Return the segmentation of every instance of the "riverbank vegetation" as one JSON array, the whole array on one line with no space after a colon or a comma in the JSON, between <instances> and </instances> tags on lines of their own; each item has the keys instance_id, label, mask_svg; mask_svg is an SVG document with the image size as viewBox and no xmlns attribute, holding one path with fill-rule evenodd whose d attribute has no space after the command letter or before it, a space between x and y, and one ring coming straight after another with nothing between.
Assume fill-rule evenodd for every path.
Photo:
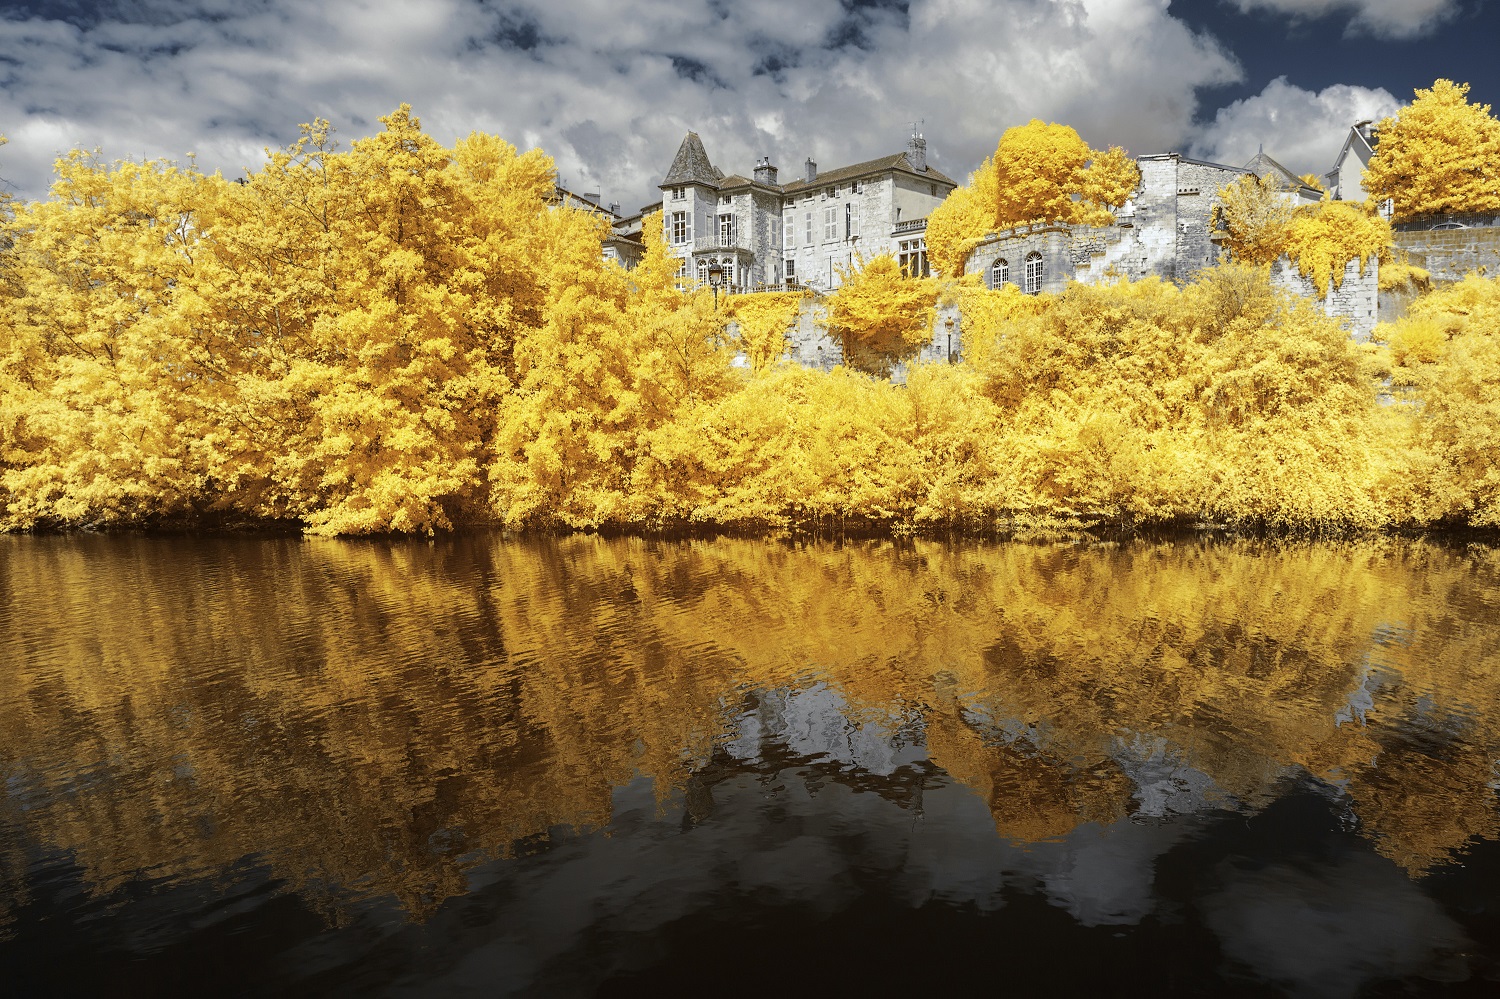
<instances>
[{"instance_id":1,"label":"riverbank vegetation","mask_svg":"<svg viewBox=\"0 0 1500 999\"><path fill-rule=\"evenodd\" d=\"M0 526L8 530L184 524L288 524L316 534L430 532L478 522L540 529L704 527L759 530L854 522L892 529L1020 529L1044 523L1212 523L1310 532L1453 523L1500 526L1500 286L1480 277L1422 299L1390 333L1392 350L1357 343L1312 304L1273 292L1264 266L1225 264L1184 289L1150 280L1035 297L965 282L909 282L878 260L828 304L849 363L828 373L779 362L801 298L745 296L718 310L707 290L681 291L658 225L646 224L646 260L629 273L600 257L601 219L555 204L551 161L479 133L442 147L404 107L383 120L385 131L338 151L323 121L238 183L165 162L109 164L82 152L61 159L50 199L10 208L0 249ZM904 386L870 375L908 357L939 296L962 303L962 364L909 364ZM1119 194L1108 177L1086 178L1106 206Z\"/></svg>"}]
</instances>

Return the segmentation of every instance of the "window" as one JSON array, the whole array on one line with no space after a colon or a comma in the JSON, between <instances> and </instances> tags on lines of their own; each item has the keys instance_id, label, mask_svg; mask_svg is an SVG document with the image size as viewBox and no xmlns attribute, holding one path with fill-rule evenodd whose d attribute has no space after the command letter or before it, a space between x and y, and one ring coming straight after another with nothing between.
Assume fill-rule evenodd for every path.
<instances>
[{"instance_id":1,"label":"window","mask_svg":"<svg viewBox=\"0 0 1500 999\"><path fill-rule=\"evenodd\" d=\"M686 259L679 259L678 267L676 273L675 284L678 289L682 289L686 285L688 270L688 263Z\"/></svg>"},{"instance_id":2,"label":"window","mask_svg":"<svg viewBox=\"0 0 1500 999\"><path fill-rule=\"evenodd\" d=\"M731 205L731 195L721 195L719 199L719 205Z\"/></svg>"},{"instance_id":3,"label":"window","mask_svg":"<svg viewBox=\"0 0 1500 999\"><path fill-rule=\"evenodd\" d=\"M787 258L784 262L785 273L787 282L791 283L796 281L796 262L794 258Z\"/></svg>"},{"instance_id":4,"label":"window","mask_svg":"<svg viewBox=\"0 0 1500 999\"><path fill-rule=\"evenodd\" d=\"M680 211L671 213L671 242L675 245L687 244L691 239L691 221L689 213Z\"/></svg>"},{"instance_id":5,"label":"window","mask_svg":"<svg viewBox=\"0 0 1500 999\"><path fill-rule=\"evenodd\" d=\"M900 241L898 245L898 263L904 273L909 276L918 277L928 277L929 273L925 250L925 241L919 237L918 239Z\"/></svg>"},{"instance_id":6,"label":"window","mask_svg":"<svg viewBox=\"0 0 1500 999\"><path fill-rule=\"evenodd\" d=\"M1008 261L1003 258L997 258L993 263L990 270L990 288L999 289L1009 281L1009 274Z\"/></svg>"},{"instance_id":7,"label":"window","mask_svg":"<svg viewBox=\"0 0 1500 999\"><path fill-rule=\"evenodd\" d=\"M837 197L837 187L826 187L825 193L825 197L831 199Z\"/></svg>"},{"instance_id":8,"label":"window","mask_svg":"<svg viewBox=\"0 0 1500 999\"><path fill-rule=\"evenodd\" d=\"M1035 294L1040 293L1044 272L1042 255L1034 250L1026 256L1024 264L1025 268L1025 284L1024 291L1028 294Z\"/></svg>"},{"instance_id":9,"label":"window","mask_svg":"<svg viewBox=\"0 0 1500 999\"><path fill-rule=\"evenodd\" d=\"M700 286L707 286L709 282L708 274L709 262L705 259L699 259L697 263L697 279Z\"/></svg>"},{"instance_id":10,"label":"window","mask_svg":"<svg viewBox=\"0 0 1500 999\"><path fill-rule=\"evenodd\" d=\"M839 238L839 211L837 206L831 206L824 209L824 242L835 241Z\"/></svg>"},{"instance_id":11,"label":"window","mask_svg":"<svg viewBox=\"0 0 1500 999\"><path fill-rule=\"evenodd\" d=\"M679 186L671 188L671 199L674 201L680 201L685 200L685 187Z\"/></svg>"},{"instance_id":12,"label":"window","mask_svg":"<svg viewBox=\"0 0 1500 999\"><path fill-rule=\"evenodd\" d=\"M937 191L937 185L934 183L930 185L930 196L936 197L938 192Z\"/></svg>"},{"instance_id":13,"label":"window","mask_svg":"<svg viewBox=\"0 0 1500 999\"><path fill-rule=\"evenodd\" d=\"M771 221L771 230L770 243L773 248L782 241L781 224L781 219L773 217Z\"/></svg>"},{"instance_id":14,"label":"window","mask_svg":"<svg viewBox=\"0 0 1500 999\"><path fill-rule=\"evenodd\" d=\"M850 189L851 194L859 194L863 193L864 185L862 181L856 181L851 184Z\"/></svg>"},{"instance_id":15,"label":"window","mask_svg":"<svg viewBox=\"0 0 1500 999\"><path fill-rule=\"evenodd\" d=\"M804 244L811 246L814 242L814 213L810 210L805 212L804 224Z\"/></svg>"},{"instance_id":16,"label":"window","mask_svg":"<svg viewBox=\"0 0 1500 999\"><path fill-rule=\"evenodd\" d=\"M830 255L827 260L828 264L828 276L827 281L830 288L837 286L838 280L838 260L837 256Z\"/></svg>"},{"instance_id":17,"label":"window","mask_svg":"<svg viewBox=\"0 0 1500 999\"><path fill-rule=\"evenodd\" d=\"M853 239L860 236L860 206L851 202L845 205L845 239Z\"/></svg>"},{"instance_id":18,"label":"window","mask_svg":"<svg viewBox=\"0 0 1500 999\"><path fill-rule=\"evenodd\" d=\"M729 246L733 245L733 218L732 214L722 214L718 216L719 245L724 246Z\"/></svg>"},{"instance_id":19,"label":"window","mask_svg":"<svg viewBox=\"0 0 1500 999\"><path fill-rule=\"evenodd\" d=\"M795 221L793 212L786 212L784 218L783 234L785 242L783 248L790 249L795 248Z\"/></svg>"}]
</instances>

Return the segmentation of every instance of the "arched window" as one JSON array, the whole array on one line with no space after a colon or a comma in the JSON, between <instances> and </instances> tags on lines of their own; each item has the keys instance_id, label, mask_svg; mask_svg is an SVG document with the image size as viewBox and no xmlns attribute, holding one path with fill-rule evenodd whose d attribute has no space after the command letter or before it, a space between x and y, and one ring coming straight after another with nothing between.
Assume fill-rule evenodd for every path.
<instances>
[{"instance_id":1,"label":"arched window","mask_svg":"<svg viewBox=\"0 0 1500 999\"><path fill-rule=\"evenodd\" d=\"M1034 251L1025 256L1025 284L1024 289L1027 294L1036 294L1040 292L1043 278L1043 259L1039 252Z\"/></svg>"},{"instance_id":2,"label":"arched window","mask_svg":"<svg viewBox=\"0 0 1500 999\"><path fill-rule=\"evenodd\" d=\"M1003 258L998 258L992 263L990 287L997 290L1009 281L1008 261Z\"/></svg>"},{"instance_id":3,"label":"arched window","mask_svg":"<svg viewBox=\"0 0 1500 999\"><path fill-rule=\"evenodd\" d=\"M700 286L707 287L709 279L708 271L709 269L709 263L707 259L699 259L697 262L697 279Z\"/></svg>"}]
</instances>

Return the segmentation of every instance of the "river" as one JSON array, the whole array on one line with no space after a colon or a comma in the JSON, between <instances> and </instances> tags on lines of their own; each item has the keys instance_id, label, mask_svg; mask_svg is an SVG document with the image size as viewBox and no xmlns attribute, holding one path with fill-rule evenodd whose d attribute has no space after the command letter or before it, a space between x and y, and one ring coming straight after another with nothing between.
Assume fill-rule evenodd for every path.
<instances>
[{"instance_id":1,"label":"river","mask_svg":"<svg viewBox=\"0 0 1500 999\"><path fill-rule=\"evenodd\" d=\"M1482 995L1500 987L1500 547L1403 539L1315 542L1186 539L1089 545L913 541L514 539L478 532L430 541L341 541L259 536L0 536L0 973L10 995L363 995L900 994L942 987L1042 994Z\"/></svg>"}]
</instances>

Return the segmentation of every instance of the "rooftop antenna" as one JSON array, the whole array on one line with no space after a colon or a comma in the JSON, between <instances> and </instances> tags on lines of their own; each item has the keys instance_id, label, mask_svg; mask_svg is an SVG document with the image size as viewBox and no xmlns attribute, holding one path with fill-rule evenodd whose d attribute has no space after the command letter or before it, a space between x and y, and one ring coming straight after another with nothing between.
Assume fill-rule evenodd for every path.
<instances>
[{"instance_id":1,"label":"rooftop antenna","mask_svg":"<svg viewBox=\"0 0 1500 999\"><path fill-rule=\"evenodd\" d=\"M921 135L921 131L925 123L925 119L918 119L909 123L913 137Z\"/></svg>"}]
</instances>

